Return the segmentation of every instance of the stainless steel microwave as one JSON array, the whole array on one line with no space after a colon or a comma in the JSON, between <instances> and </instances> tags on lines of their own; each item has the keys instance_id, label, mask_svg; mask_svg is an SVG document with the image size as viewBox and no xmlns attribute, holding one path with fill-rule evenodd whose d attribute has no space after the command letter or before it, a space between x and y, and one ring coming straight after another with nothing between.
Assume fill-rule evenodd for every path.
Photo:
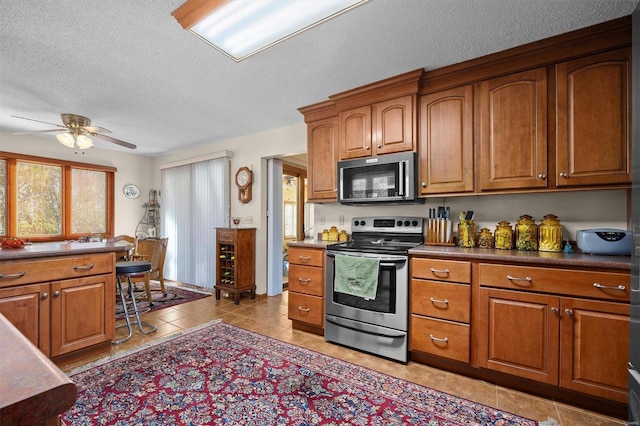
<instances>
[{"instance_id":1,"label":"stainless steel microwave","mask_svg":"<svg viewBox=\"0 0 640 426\"><path fill-rule=\"evenodd\" d=\"M415 152L405 152L394 154L390 154L373 157L342 161L338 162L338 201L343 204L378 204L423 203L424 199L418 198L417 179L417 156Z\"/></svg>"}]
</instances>

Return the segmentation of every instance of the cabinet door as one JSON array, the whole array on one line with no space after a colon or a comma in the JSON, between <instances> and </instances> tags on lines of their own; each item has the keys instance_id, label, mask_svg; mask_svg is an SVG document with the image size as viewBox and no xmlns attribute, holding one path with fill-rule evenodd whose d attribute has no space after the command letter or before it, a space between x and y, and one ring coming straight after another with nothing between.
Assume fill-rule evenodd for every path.
<instances>
[{"instance_id":1,"label":"cabinet door","mask_svg":"<svg viewBox=\"0 0 640 426\"><path fill-rule=\"evenodd\" d=\"M629 337L629 317L630 309L628 304L607 302L570 298L562 298L560 386L593 395L626 403L628 395L627 386L628 374L627 370Z\"/></svg>"},{"instance_id":2,"label":"cabinet door","mask_svg":"<svg viewBox=\"0 0 640 426\"><path fill-rule=\"evenodd\" d=\"M112 340L115 326L115 288L113 274L106 274L83 278L51 282L51 356L54 357L90 346Z\"/></svg>"},{"instance_id":3,"label":"cabinet door","mask_svg":"<svg viewBox=\"0 0 640 426\"><path fill-rule=\"evenodd\" d=\"M373 123L372 144L377 155L401 152L414 150L415 145L416 133L415 107L416 97L413 95L407 95L399 98L374 104L372 111Z\"/></svg>"},{"instance_id":4,"label":"cabinet door","mask_svg":"<svg viewBox=\"0 0 640 426\"><path fill-rule=\"evenodd\" d=\"M372 140L371 115L371 106L365 106L344 111L339 113L340 137L340 160L372 156L371 144Z\"/></svg>"},{"instance_id":5,"label":"cabinet door","mask_svg":"<svg viewBox=\"0 0 640 426\"><path fill-rule=\"evenodd\" d=\"M479 315L478 354L480 367L486 368L553 385L558 385L559 351L559 317L557 313L560 306L558 297L503 290L480 288L481 305Z\"/></svg>"},{"instance_id":6,"label":"cabinet door","mask_svg":"<svg viewBox=\"0 0 640 426\"><path fill-rule=\"evenodd\" d=\"M421 184L420 195L441 193L473 191L473 87L469 85L423 96L420 103L420 135L418 152L420 157L419 170L419 177Z\"/></svg>"},{"instance_id":7,"label":"cabinet door","mask_svg":"<svg viewBox=\"0 0 640 426\"><path fill-rule=\"evenodd\" d=\"M543 188L547 186L547 80L545 67L484 81L479 85L480 110L481 190L521 189L526 188Z\"/></svg>"},{"instance_id":8,"label":"cabinet door","mask_svg":"<svg viewBox=\"0 0 640 426\"><path fill-rule=\"evenodd\" d=\"M630 49L621 49L556 65L557 93L557 186L566 186L627 183L631 182L630 153Z\"/></svg>"},{"instance_id":9,"label":"cabinet door","mask_svg":"<svg viewBox=\"0 0 640 426\"><path fill-rule=\"evenodd\" d=\"M327 119L318 121L309 124L307 128L308 152L308 201L336 201L337 197L338 128L337 117Z\"/></svg>"},{"instance_id":10,"label":"cabinet door","mask_svg":"<svg viewBox=\"0 0 640 426\"><path fill-rule=\"evenodd\" d=\"M15 327L47 356L50 356L49 345L49 317L50 313L49 290L49 283L45 283L0 289L0 314L4 315Z\"/></svg>"}]
</instances>

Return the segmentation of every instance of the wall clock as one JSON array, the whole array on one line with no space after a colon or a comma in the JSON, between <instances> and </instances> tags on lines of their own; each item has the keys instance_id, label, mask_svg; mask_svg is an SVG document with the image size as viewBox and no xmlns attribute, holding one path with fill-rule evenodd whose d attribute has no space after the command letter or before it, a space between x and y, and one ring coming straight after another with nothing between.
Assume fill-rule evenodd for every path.
<instances>
[{"instance_id":1,"label":"wall clock","mask_svg":"<svg viewBox=\"0 0 640 426\"><path fill-rule=\"evenodd\" d=\"M236 184L238 187L238 198L240 202L244 203L248 203L252 198L252 171L246 167L242 167L238 169L235 178Z\"/></svg>"},{"instance_id":2,"label":"wall clock","mask_svg":"<svg viewBox=\"0 0 640 426\"><path fill-rule=\"evenodd\" d=\"M127 198L132 199L138 198L140 194L140 190L137 185L133 184L127 184L123 186L123 193Z\"/></svg>"}]
</instances>

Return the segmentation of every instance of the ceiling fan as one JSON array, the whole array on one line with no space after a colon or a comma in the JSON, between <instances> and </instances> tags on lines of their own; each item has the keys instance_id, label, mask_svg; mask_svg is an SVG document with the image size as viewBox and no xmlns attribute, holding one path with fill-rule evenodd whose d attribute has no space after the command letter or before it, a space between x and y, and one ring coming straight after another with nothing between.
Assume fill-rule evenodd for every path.
<instances>
[{"instance_id":1,"label":"ceiling fan","mask_svg":"<svg viewBox=\"0 0 640 426\"><path fill-rule=\"evenodd\" d=\"M136 145L105 135L102 133L112 133L108 130L99 126L91 126L91 121L89 118L75 114L63 113L61 117L63 125L17 116L11 116L13 117L52 125L58 127L55 129L36 131L16 132L12 134L16 135L55 132L63 132L56 135L57 140L64 145L72 148L87 149L93 147L93 142L88 135L102 139L130 149L136 149Z\"/></svg>"}]
</instances>

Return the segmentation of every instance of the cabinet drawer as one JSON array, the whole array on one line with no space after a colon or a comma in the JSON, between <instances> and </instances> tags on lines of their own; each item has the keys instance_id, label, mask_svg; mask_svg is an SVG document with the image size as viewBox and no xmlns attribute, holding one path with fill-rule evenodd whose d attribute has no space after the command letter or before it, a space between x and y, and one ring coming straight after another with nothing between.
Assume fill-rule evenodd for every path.
<instances>
[{"instance_id":1,"label":"cabinet drawer","mask_svg":"<svg viewBox=\"0 0 640 426\"><path fill-rule=\"evenodd\" d=\"M218 229L217 231L217 235L216 237L218 242L234 243L235 241L235 237L236 233L234 231L230 230L224 230Z\"/></svg>"},{"instance_id":2,"label":"cabinet drawer","mask_svg":"<svg viewBox=\"0 0 640 426\"><path fill-rule=\"evenodd\" d=\"M295 247L289 247L289 260L290 264L295 264L311 266L323 267L324 265L325 251L320 249L311 249Z\"/></svg>"},{"instance_id":3,"label":"cabinet drawer","mask_svg":"<svg viewBox=\"0 0 640 426\"><path fill-rule=\"evenodd\" d=\"M620 301L628 301L630 294L630 274L561 269L487 264L479 264L479 282L481 286L486 286L552 293Z\"/></svg>"},{"instance_id":4,"label":"cabinet drawer","mask_svg":"<svg viewBox=\"0 0 640 426\"><path fill-rule=\"evenodd\" d=\"M471 277L471 263L463 261L455 261L435 259L415 258L411 258L411 273L412 277L444 281L448 281L466 283L470 283Z\"/></svg>"},{"instance_id":5,"label":"cabinet drawer","mask_svg":"<svg viewBox=\"0 0 640 426\"><path fill-rule=\"evenodd\" d=\"M470 319L470 299L471 293L470 286L466 284L447 283L427 280L423 280L411 279L410 309L411 313L444 319L462 322L469 323Z\"/></svg>"},{"instance_id":6,"label":"cabinet drawer","mask_svg":"<svg viewBox=\"0 0 640 426\"><path fill-rule=\"evenodd\" d=\"M467 363L469 362L470 356L469 347L470 328L469 325L434 319L427 318L411 314L410 349L427 353Z\"/></svg>"},{"instance_id":7,"label":"cabinet drawer","mask_svg":"<svg viewBox=\"0 0 640 426\"><path fill-rule=\"evenodd\" d=\"M322 268L308 266L294 265L290 265L289 276L289 291L303 293L318 296L322 296L324 293L324 276Z\"/></svg>"},{"instance_id":8,"label":"cabinet drawer","mask_svg":"<svg viewBox=\"0 0 640 426\"><path fill-rule=\"evenodd\" d=\"M292 292L290 290L289 294L288 313L289 319L303 322L322 327L324 323L323 306L323 297L314 296Z\"/></svg>"},{"instance_id":9,"label":"cabinet drawer","mask_svg":"<svg viewBox=\"0 0 640 426\"><path fill-rule=\"evenodd\" d=\"M0 287L8 287L18 285L41 282L103 274L112 273L114 269L114 253L107 253L105 254L99 254L80 256L46 258L35 260L21 260L2 262L0 265Z\"/></svg>"}]
</instances>

